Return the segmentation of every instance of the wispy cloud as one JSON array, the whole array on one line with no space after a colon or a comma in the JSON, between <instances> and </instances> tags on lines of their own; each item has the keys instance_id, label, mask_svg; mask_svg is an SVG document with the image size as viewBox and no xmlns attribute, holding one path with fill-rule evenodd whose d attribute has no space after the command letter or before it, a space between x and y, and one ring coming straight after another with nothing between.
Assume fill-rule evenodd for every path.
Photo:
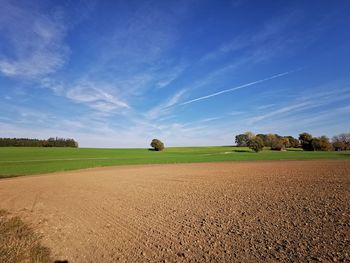
<instances>
[{"instance_id":1,"label":"wispy cloud","mask_svg":"<svg viewBox=\"0 0 350 263\"><path fill-rule=\"evenodd\" d=\"M163 88L166 87L179 77L183 72L185 70L186 66L181 64L174 67L171 67L170 71L166 73L161 76L160 80L158 80L157 85L159 88Z\"/></svg>"},{"instance_id":2,"label":"wispy cloud","mask_svg":"<svg viewBox=\"0 0 350 263\"><path fill-rule=\"evenodd\" d=\"M178 103L183 96L186 92L185 88L184 90L180 90L177 92L172 96L165 101L149 110L145 115L147 119L154 119L169 113L170 108Z\"/></svg>"},{"instance_id":3,"label":"wispy cloud","mask_svg":"<svg viewBox=\"0 0 350 263\"><path fill-rule=\"evenodd\" d=\"M267 21L254 33L238 35L232 40L222 44L216 49L208 53L202 57L201 62L206 62L212 60L218 59L230 53L238 52L242 52L246 49L254 50L253 57L260 60L266 58L266 56L270 56L271 54L276 53L277 49L269 49L269 52L267 52L268 48L266 47L271 47L274 43L278 43L279 49L286 46L290 41L291 36L286 34L288 32L286 29L297 23L300 17L300 12L294 11L269 20ZM282 38L284 40L282 44L281 42Z\"/></svg>"},{"instance_id":4,"label":"wispy cloud","mask_svg":"<svg viewBox=\"0 0 350 263\"><path fill-rule=\"evenodd\" d=\"M276 105L277 104L272 103L270 104L268 104L257 106L258 111L259 110L264 110L272 107Z\"/></svg>"},{"instance_id":5,"label":"wispy cloud","mask_svg":"<svg viewBox=\"0 0 350 263\"><path fill-rule=\"evenodd\" d=\"M101 87L97 87L94 83L88 82L82 82L73 88L69 89L66 94L67 98L79 103L82 103L98 111L108 113L114 111L118 109L127 109L131 107L124 101L123 101L116 96L108 92Z\"/></svg>"},{"instance_id":6,"label":"wispy cloud","mask_svg":"<svg viewBox=\"0 0 350 263\"><path fill-rule=\"evenodd\" d=\"M248 33L239 34L232 40L221 44L215 49L205 54L197 63L199 67L206 67L211 64L216 65L216 63L223 60L228 62L219 64L220 68L214 68L202 78L191 85L191 90L195 89L207 87L214 85L225 76L235 74L239 71L249 69L260 63L264 63L280 55L287 56L296 49L296 43L302 38L292 28L301 21L301 12L295 10L265 22L260 26ZM310 42L312 38L304 41L303 45Z\"/></svg>"},{"instance_id":7,"label":"wispy cloud","mask_svg":"<svg viewBox=\"0 0 350 263\"><path fill-rule=\"evenodd\" d=\"M59 95L64 95L65 85L62 81L59 81L55 79L48 77L44 77L39 80L40 85L39 87L50 89L54 94Z\"/></svg>"},{"instance_id":8,"label":"wispy cloud","mask_svg":"<svg viewBox=\"0 0 350 263\"><path fill-rule=\"evenodd\" d=\"M242 111L232 111L227 114L231 116L236 116L241 115L245 112Z\"/></svg>"},{"instance_id":9,"label":"wispy cloud","mask_svg":"<svg viewBox=\"0 0 350 263\"><path fill-rule=\"evenodd\" d=\"M216 48L202 56L198 63L199 67L205 67L212 64L214 65L221 61L230 61L225 63L219 63L220 67L213 70L191 86L191 90L210 86L214 85L225 76L235 74L239 71L250 69L261 63L265 63L280 55L287 57L298 49L302 38L303 40L303 46L308 45L314 41L316 37L310 32L307 39L297 30L295 30L302 20L304 14L299 10L288 10L288 12L260 24L249 32L238 34L230 41L225 42L221 44Z\"/></svg>"},{"instance_id":10,"label":"wispy cloud","mask_svg":"<svg viewBox=\"0 0 350 263\"><path fill-rule=\"evenodd\" d=\"M259 80L245 84L228 89L227 89L214 93L204 96L189 100L179 104L182 105L186 105L195 102L211 98L222 94L231 92L248 87L261 83L277 78L290 74L295 71L288 71L286 72L274 75L270 77Z\"/></svg>"},{"instance_id":11,"label":"wispy cloud","mask_svg":"<svg viewBox=\"0 0 350 263\"><path fill-rule=\"evenodd\" d=\"M188 122L181 124L183 127L195 129L203 129L207 127L208 126L204 126L208 123L214 122L220 120L221 120L225 117L223 116L218 116L220 117L215 117L203 118L198 120L194 120L190 122Z\"/></svg>"},{"instance_id":12,"label":"wispy cloud","mask_svg":"<svg viewBox=\"0 0 350 263\"><path fill-rule=\"evenodd\" d=\"M81 78L90 79L96 82L102 81L107 82L118 89L118 96L128 101L133 101L141 104L148 91L167 87L181 75L187 65L180 57L173 58L169 54L177 43L180 36L179 25L187 15L187 9L190 4L187 1L174 4L169 3L165 5L161 4L151 5L141 2L135 7L118 2L113 3L120 15L110 20L110 30L108 34L101 34L94 32L96 39L91 47L88 42L84 48L90 51L92 58L85 66L86 69Z\"/></svg>"},{"instance_id":13,"label":"wispy cloud","mask_svg":"<svg viewBox=\"0 0 350 263\"><path fill-rule=\"evenodd\" d=\"M311 107L316 107L320 105L316 104L315 104L311 101L306 101L304 102L303 102L286 106L278 109L274 109L274 110L266 114L261 115L254 117L250 119L250 123L254 123L280 114L293 112L302 110L303 109L308 109Z\"/></svg>"},{"instance_id":14,"label":"wispy cloud","mask_svg":"<svg viewBox=\"0 0 350 263\"><path fill-rule=\"evenodd\" d=\"M60 68L66 63L70 51L68 46L64 42L64 38L66 34L66 29L59 17L54 14L50 16L46 14L45 15L32 8L27 8L17 5L11 1L2 1L0 12L0 40L12 47L11 53L3 53L0 45L0 73L7 76L16 76L28 78L34 78L54 72Z\"/></svg>"},{"instance_id":15,"label":"wispy cloud","mask_svg":"<svg viewBox=\"0 0 350 263\"><path fill-rule=\"evenodd\" d=\"M290 102L280 108L274 107L266 113L253 117L247 120L248 123L251 124L257 123L272 118L280 117L284 117L287 115L294 116L298 114L303 111L308 111L312 109L332 104L336 102L343 101L350 98L349 88L338 89L321 92L319 91L315 93L307 95L303 94L300 94L297 99L289 101Z\"/></svg>"}]
</instances>

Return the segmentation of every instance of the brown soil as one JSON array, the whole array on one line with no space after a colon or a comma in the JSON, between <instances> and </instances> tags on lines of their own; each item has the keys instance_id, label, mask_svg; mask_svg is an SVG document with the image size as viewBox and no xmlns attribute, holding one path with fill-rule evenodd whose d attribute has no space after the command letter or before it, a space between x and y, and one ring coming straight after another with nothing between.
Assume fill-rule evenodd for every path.
<instances>
[{"instance_id":1,"label":"brown soil","mask_svg":"<svg viewBox=\"0 0 350 263\"><path fill-rule=\"evenodd\" d=\"M43 244L51 248L55 258L72 262L135 262L150 261L154 262L175 261L231 261L238 262L281 261L285 262L328 261L350 261L350 161L285 161L265 162L234 162L199 164L148 165L102 168L0 180L0 207L20 216L44 236Z\"/></svg>"}]
</instances>

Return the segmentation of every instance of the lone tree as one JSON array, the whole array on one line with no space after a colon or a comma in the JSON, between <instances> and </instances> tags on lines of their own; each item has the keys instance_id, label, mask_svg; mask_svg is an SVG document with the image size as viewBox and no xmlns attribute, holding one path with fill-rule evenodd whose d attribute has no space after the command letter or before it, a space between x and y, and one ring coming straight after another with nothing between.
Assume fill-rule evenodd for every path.
<instances>
[{"instance_id":1,"label":"lone tree","mask_svg":"<svg viewBox=\"0 0 350 263\"><path fill-rule=\"evenodd\" d=\"M153 139L150 145L151 145L152 149L153 147L155 151L162 151L164 149L164 145L162 141L161 143L161 141L157 139Z\"/></svg>"},{"instance_id":2,"label":"lone tree","mask_svg":"<svg viewBox=\"0 0 350 263\"><path fill-rule=\"evenodd\" d=\"M264 145L263 140L259 137L256 136L254 137L248 141L248 147L256 152L258 152L262 150L263 150Z\"/></svg>"}]
</instances>

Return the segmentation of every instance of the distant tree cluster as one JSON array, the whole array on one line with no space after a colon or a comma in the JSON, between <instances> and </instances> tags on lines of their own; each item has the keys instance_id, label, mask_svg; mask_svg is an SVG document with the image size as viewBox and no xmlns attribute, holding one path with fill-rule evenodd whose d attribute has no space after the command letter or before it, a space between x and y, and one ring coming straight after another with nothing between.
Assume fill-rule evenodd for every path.
<instances>
[{"instance_id":1,"label":"distant tree cluster","mask_svg":"<svg viewBox=\"0 0 350 263\"><path fill-rule=\"evenodd\" d=\"M284 150L288 148L301 148L306 151L329 151L334 150L338 151L345 150L350 150L350 133L343 133L333 137L331 142L327 136L314 137L310 134L305 132L300 134L298 140L292 136L281 136L277 134L255 134L251 132L245 132L247 133L236 135L235 138L235 142L237 146L246 146L253 150L257 152L261 151L264 147L268 147L272 150Z\"/></svg>"},{"instance_id":2,"label":"distant tree cluster","mask_svg":"<svg viewBox=\"0 0 350 263\"><path fill-rule=\"evenodd\" d=\"M50 138L46 140L37 139L21 138L0 138L0 147L7 147L11 146L20 147L72 147L77 148L78 146L78 142L77 142L73 139L60 138L56 137L57 138Z\"/></svg>"},{"instance_id":3,"label":"distant tree cluster","mask_svg":"<svg viewBox=\"0 0 350 263\"><path fill-rule=\"evenodd\" d=\"M303 133L299 135L299 139L301 143L302 148L307 151L331 151L329 150L343 151L350 150L350 133L344 133L334 136L331 141L328 137L324 136L318 137L313 137L311 134L307 133Z\"/></svg>"},{"instance_id":4,"label":"distant tree cluster","mask_svg":"<svg viewBox=\"0 0 350 263\"><path fill-rule=\"evenodd\" d=\"M333 146L330 141L328 137L324 136L318 137L314 137L310 134L305 132L299 135L299 139L301 143L301 147L306 151L328 151L333 150Z\"/></svg>"},{"instance_id":5,"label":"distant tree cluster","mask_svg":"<svg viewBox=\"0 0 350 263\"><path fill-rule=\"evenodd\" d=\"M296 148L300 147L300 143L298 139L297 139L292 136L281 136L277 134L259 134L255 135L254 133L250 132L245 132L247 133L237 135L235 138L236 146L247 146L255 151L259 151L263 149L263 147L268 147L273 150L283 150L287 148ZM256 146L259 145L259 147Z\"/></svg>"}]
</instances>

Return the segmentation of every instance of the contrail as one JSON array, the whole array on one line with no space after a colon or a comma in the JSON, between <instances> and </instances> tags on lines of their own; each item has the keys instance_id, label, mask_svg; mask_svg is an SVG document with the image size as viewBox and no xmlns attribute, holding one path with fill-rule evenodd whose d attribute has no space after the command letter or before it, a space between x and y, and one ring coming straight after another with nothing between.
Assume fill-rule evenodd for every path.
<instances>
[{"instance_id":1,"label":"contrail","mask_svg":"<svg viewBox=\"0 0 350 263\"><path fill-rule=\"evenodd\" d=\"M184 105L192 103L198 101L206 99L226 93L241 89L247 87L254 85L270 80L287 75L293 72L295 72L295 70L293 71L288 71L283 73L277 74L273 76L263 79L252 82L242 85L232 88L224 90L214 93L204 96L197 98L181 103L180 104L180 105Z\"/></svg>"}]
</instances>

